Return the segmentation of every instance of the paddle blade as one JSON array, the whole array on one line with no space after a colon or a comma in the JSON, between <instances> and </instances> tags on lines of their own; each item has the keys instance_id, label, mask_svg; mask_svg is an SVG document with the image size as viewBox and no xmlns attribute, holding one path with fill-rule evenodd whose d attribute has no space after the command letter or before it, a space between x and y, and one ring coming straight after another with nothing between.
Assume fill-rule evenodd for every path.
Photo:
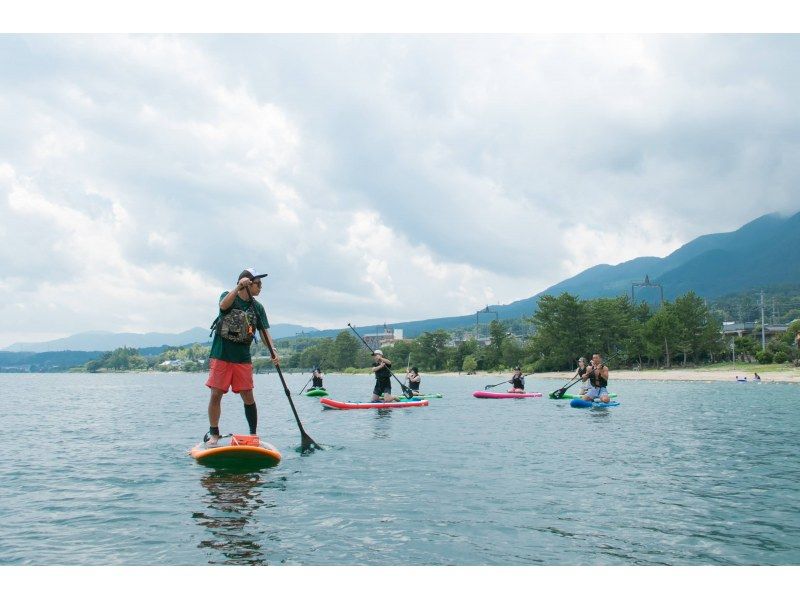
<instances>
[{"instance_id":1,"label":"paddle blade","mask_svg":"<svg viewBox=\"0 0 800 598\"><path fill-rule=\"evenodd\" d=\"M564 395L566 391L566 387L563 387L559 389L550 394L551 397L555 399L560 399Z\"/></svg>"},{"instance_id":2,"label":"paddle blade","mask_svg":"<svg viewBox=\"0 0 800 598\"><path fill-rule=\"evenodd\" d=\"M323 450L321 446L316 443L307 433L303 432L301 436L301 453L309 453L315 450Z\"/></svg>"}]
</instances>

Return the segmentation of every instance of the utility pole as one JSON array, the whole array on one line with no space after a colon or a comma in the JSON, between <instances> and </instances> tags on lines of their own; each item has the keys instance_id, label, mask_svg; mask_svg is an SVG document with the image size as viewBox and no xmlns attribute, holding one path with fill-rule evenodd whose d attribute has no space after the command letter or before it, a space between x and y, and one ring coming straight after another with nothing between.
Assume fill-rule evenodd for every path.
<instances>
[{"instance_id":1,"label":"utility pole","mask_svg":"<svg viewBox=\"0 0 800 598\"><path fill-rule=\"evenodd\" d=\"M762 341L762 351L765 351L765 326L764 303L764 293L761 289L760 296L761 318L762 327L761 331Z\"/></svg>"}]
</instances>

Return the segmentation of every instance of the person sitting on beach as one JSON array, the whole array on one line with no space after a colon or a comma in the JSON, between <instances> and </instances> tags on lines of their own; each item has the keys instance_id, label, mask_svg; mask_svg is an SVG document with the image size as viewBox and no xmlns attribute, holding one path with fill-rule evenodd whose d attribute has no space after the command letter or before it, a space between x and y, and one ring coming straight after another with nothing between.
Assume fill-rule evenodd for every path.
<instances>
[{"instance_id":1,"label":"person sitting on beach","mask_svg":"<svg viewBox=\"0 0 800 598\"><path fill-rule=\"evenodd\" d=\"M513 371L513 373L511 381L512 387L509 391L511 393L524 393L524 378L522 375L520 366L516 366Z\"/></svg>"},{"instance_id":2,"label":"person sitting on beach","mask_svg":"<svg viewBox=\"0 0 800 598\"><path fill-rule=\"evenodd\" d=\"M323 374L320 368L316 367L313 371L312 376L312 388L324 388L323 383Z\"/></svg>"},{"instance_id":3,"label":"person sitting on beach","mask_svg":"<svg viewBox=\"0 0 800 598\"><path fill-rule=\"evenodd\" d=\"M754 374L754 378L756 381L760 381L761 379L758 373L756 371Z\"/></svg>"},{"instance_id":4,"label":"person sitting on beach","mask_svg":"<svg viewBox=\"0 0 800 598\"><path fill-rule=\"evenodd\" d=\"M381 350L374 350L373 355L374 368L372 367L376 380L371 402L392 402L397 401L397 398L391 395L391 361L384 357Z\"/></svg>"},{"instance_id":5,"label":"person sitting on beach","mask_svg":"<svg viewBox=\"0 0 800 598\"><path fill-rule=\"evenodd\" d=\"M408 386L415 396L421 394L419 390L420 385L421 381L421 377L418 371L418 367L412 367L407 370L406 377L408 381Z\"/></svg>"},{"instance_id":6,"label":"person sitting on beach","mask_svg":"<svg viewBox=\"0 0 800 598\"><path fill-rule=\"evenodd\" d=\"M586 394L586 400L595 401L601 401L604 403L608 403L610 399L608 394L607 387L609 376L609 369L602 361L601 355L597 353L593 355L591 362L582 378L589 381L590 387Z\"/></svg>"},{"instance_id":7,"label":"person sitting on beach","mask_svg":"<svg viewBox=\"0 0 800 598\"><path fill-rule=\"evenodd\" d=\"M578 366L576 370L574 375L582 379L587 370L586 360L583 356L578 359ZM583 381L580 388L579 395L585 395L588 390L589 386L587 381Z\"/></svg>"}]
</instances>

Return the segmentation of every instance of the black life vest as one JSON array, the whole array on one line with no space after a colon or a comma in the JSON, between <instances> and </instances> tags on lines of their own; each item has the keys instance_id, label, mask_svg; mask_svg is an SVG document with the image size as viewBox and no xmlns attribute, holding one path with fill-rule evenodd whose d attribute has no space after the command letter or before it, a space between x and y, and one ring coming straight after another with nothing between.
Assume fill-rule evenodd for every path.
<instances>
[{"instance_id":1,"label":"black life vest","mask_svg":"<svg viewBox=\"0 0 800 598\"><path fill-rule=\"evenodd\" d=\"M596 388L602 388L607 387L607 379L600 376L598 370L593 370L589 375L589 380L592 386Z\"/></svg>"}]
</instances>

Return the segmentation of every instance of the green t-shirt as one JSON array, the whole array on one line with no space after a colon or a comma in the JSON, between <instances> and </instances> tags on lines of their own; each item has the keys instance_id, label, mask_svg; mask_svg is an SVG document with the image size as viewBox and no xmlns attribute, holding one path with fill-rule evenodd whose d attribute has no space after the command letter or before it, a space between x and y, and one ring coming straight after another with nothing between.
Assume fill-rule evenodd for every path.
<instances>
[{"instance_id":1,"label":"green t-shirt","mask_svg":"<svg viewBox=\"0 0 800 598\"><path fill-rule=\"evenodd\" d=\"M210 358L218 359L234 363L251 363L250 344L236 343L222 338L216 328L212 342ZM270 326L263 306L255 299L251 302L243 300L237 294L231 307L227 311L220 310L219 315L220 319L234 308L248 312L249 318L253 322L253 309L257 310L259 329L266 330ZM228 294L228 290L220 295L220 303Z\"/></svg>"}]
</instances>

